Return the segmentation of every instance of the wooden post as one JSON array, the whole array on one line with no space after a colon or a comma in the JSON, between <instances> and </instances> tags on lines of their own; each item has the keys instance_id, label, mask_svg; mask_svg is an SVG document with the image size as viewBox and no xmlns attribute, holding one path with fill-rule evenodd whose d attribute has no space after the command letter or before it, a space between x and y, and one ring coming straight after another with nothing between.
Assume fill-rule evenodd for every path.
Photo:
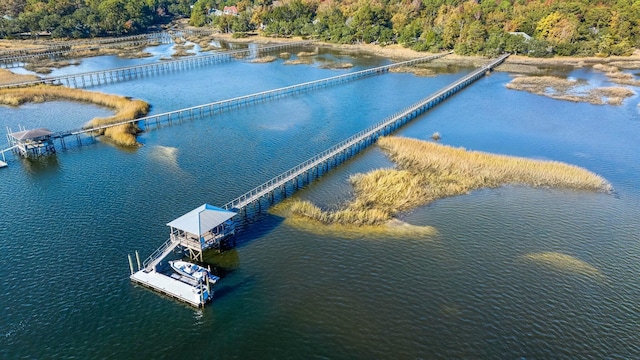
<instances>
[{"instance_id":1,"label":"wooden post","mask_svg":"<svg viewBox=\"0 0 640 360\"><path fill-rule=\"evenodd\" d=\"M130 254L128 254L128 257L130 269L131 276L132 275L134 274L134 270L132 260Z\"/></svg>"},{"instance_id":2,"label":"wooden post","mask_svg":"<svg viewBox=\"0 0 640 360\"><path fill-rule=\"evenodd\" d=\"M138 267L138 270L141 270L141 265L138 251L136 249L135 253Z\"/></svg>"}]
</instances>

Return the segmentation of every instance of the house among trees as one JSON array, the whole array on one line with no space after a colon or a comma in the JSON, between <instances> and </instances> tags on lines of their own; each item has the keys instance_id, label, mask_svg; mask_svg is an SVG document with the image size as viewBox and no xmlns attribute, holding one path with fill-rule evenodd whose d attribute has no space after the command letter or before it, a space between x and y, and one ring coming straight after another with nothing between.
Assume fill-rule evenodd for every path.
<instances>
[{"instance_id":1,"label":"house among trees","mask_svg":"<svg viewBox=\"0 0 640 360\"><path fill-rule=\"evenodd\" d=\"M238 11L236 6L235 5L233 6L224 6L223 10L223 14L226 15L238 16Z\"/></svg>"},{"instance_id":2,"label":"house among trees","mask_svg":"<svg viewBox=\"0 0 640 360\"><path fill-rule=\"evenodd\" d=\"M514 35L520 36L524 37L527 41L532 39L532 37L524 32L509 32L509 34Z\"/></svg>"}]
</instances>

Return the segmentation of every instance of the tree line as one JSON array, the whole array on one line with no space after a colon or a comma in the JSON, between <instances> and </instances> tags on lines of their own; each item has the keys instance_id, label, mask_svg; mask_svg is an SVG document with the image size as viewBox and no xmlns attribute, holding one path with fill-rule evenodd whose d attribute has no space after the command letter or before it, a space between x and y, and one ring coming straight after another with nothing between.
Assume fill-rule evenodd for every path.
<instances>
[{"instance_id":1,"label":"tree line","mask_svg":"<svg viewBox=\"0 0 640 360\"><path fill-rule=\"evenodd\" d=\"M461 55L481 54L492 56L505 51L539 57L558 55L570 56L619 55L628 54L640 46L640 0L413 0L151 0L5 0L5 13L18 20L1 20L22 31L50 31L53 36L81 37L140 32L169 15L189 16L192 26L212 26L223 32L241 34L258 30L269 36L296 36L311 37L330 42L347 44L372 43L381 45L398 44L420 51L436 51L452 50ZM234 5L238 11L237 15L221 15L213 10Z\"/></svg>"}]
</instances>

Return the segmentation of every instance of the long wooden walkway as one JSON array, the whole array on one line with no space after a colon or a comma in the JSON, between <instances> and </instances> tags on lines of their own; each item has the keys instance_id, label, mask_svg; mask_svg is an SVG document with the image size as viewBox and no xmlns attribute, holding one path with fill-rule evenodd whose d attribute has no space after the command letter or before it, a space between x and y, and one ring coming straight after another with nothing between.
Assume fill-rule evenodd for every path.
<instances>
[{"instance_id":1,"label":"long wooden walkway","mask_svg":"<svg viewBox=\"0 0 640 360\"><path fill-rule=\"evenodd\" d=\"M294 191L299 187L300 179L309 181L312 176L317 177L330 170L331 166L336 166L374 143L379 137L387 135L405 124L409 121L455 94L486 74L502 63L510 54L505 54L422 100L324 151L227 203L222 208L235 211L239 214L247 215L247 207L254 203L260 205L262 199L268 199L269 203L274 203L275 193L281 193L282 197L286 197L288 184L292 184ZM145 269L155 265L168 255L175 245L172 245L171 240L167 240L164 244L145 260L143 265Z\"/></svg>"},{"instance_id":2,"label":"long wooden walkway","mask_svg":"<svg viewBox=\"0 0 640 360\"><path fill-rule=\"evenodd\" d=\"M69 41L65 42L57 42L51 45L31 49L9 50L0 53L0 68L11 68L24 66L25 63L36 60L40 58L54 58L80 51L94 50L107 45L111 48L129 46L135 46L153 43L169 44L173 42L172 34L168 32L158 32L141 35L135 35L122 37L95 39L86 41L74 42Z\"/></svg>"},{"instance_id":3,"label":"long wooden walkway","mask_svg":"<svg viewBox=\"0 0 640 360\"><path fill-rule=\"evenodd\" d=\"M63 85L74 88L84 88L134 79L136 78L192 68L229 61L239 58L250 57L255 57L265 53L289 48L309 45L313 41L303 41L301 42L295 42L264 46L260 47L227 51L206 55L163 61L147 64L109 69L100 71L88 72L56 77L47 77L32 81L3 85L0 89L5 88L15 88L42 84Z\"/></svg>"},{"instance_id":4,"label":"long wooden walkway","mask_svg":"<svg viewBox=\"0 0 640 360\"><path fill-rule=\"evenodd\" d=\"M74 52L92 50L108 45L112 48L116 47L135 46L153 43L169 44L174 42L174 37L197 36L204 36L213 34L212 30L187 29L182 30L173 30L136 35L118 37L100 38L82 41L57 41L49 45L29 49L7 50L0 52L0 68L9 68L22 66L27 62L46 57L53 58L63 56Z\"/></svg>"},{"instance_id":5,"label":"long wooden walkway","mask_svg":"<svg viewBox=\"0 0 640 360\"><path fill-rule=\"evenodd\" d=\"M142 123L147 131L154 126L158 128L165 124L170 125L187 119L192 120L239 107L246 106L259 102L291 95L342 83L370 76L387 73L390 69L430 61L450 54L444 53L426 57L387 65L318 80L266 91L192 107L177 110L168 112L97 127L83 128L61 131L52 134L52 138L59 140L59 147L67 148L66 139L74 136L78 145L83 146L83 139L90 138L93 143L95 133L112 127L134 123ZM11 149L0 149L4 153Z\"/></svg>"},{"instance_id":6,"label":"long wooden walkway","mask_svg":"<svg viewBox=\"0 0 640 360\"><path fill-rule=\"evenodd\" d=\"M510 54L505 54L433 94L427 98L364 130L283 173L225 204L224 209L242 212L248 205L258 202L265 197L273 202L274 192L282 192L286 197L286 190L287 184L292 183L296 189L300 179L309 179L309 175L317 176L322 172L327 172L332 164L337 165L375 142L379 137L384 136L396 130L407 122L443 101L472 83L503 62Z\"/></svg>"},{"instance_id":7,"label":"long wooden walkway","mask_svg":"<svg viewBox=\"0 0 640 360\"><path fill-rule=\"evenodd\" d=\"M65 147L64 137L77 137L79 142L80 135L90 135L108 128L133 123L142 123L147 130L154 126L157 127L186 119L190 120L207 116L243 106L247 106L259 102L291 95L359 79L370 76L387 73L391 69L399 67L412 65L433 60L450 54L444 53L427 57L400 62L341 75L280 88L252 94L192 107L177 110L97 127L75 129L57 132L51 135L55 139L61 139L60 144Z\"/></svg>"}]
</instances>

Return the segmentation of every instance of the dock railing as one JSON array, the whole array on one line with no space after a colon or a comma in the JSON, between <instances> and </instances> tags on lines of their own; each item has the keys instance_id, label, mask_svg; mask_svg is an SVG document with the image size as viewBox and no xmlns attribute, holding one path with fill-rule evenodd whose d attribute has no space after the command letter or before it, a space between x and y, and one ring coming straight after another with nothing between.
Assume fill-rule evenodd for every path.
<instances>
[{"instance_id":1,"label":"dock railing","mask_svg":"<svg viewBox=\"0 0 640 360\"><path fill-rule=\"evenodd\" d=\"M191 107L120 122L96 127L75 129L54 133L51 137L56 138L99 131L112 127L133 123L141 122L146 123L157 122L164 118L169 122L172 121L173 116L186 116L191 117L195 114L202 116L216 112L226 108L231 108L256 102L266 98L272 98L302 91L306 89L313 89L364 77L372 75L384 73L393 68L403 66L407 66L436 59L451 54L445 53L422 58L405 61L335 76L323 79L311 81L266 91Z\"/></svg>"},{"instance_id":2,"label":"dock railing","mask_svg":"<svg viewBox=\"0 0 640 360\"><path fill-rule=\"evenodd\" d=\"M170 237L167 241L152 253L148 258L143 261L143 269L150 271L153 267L157 265L157 263L163 259L169 251L176 247L180 242L176 242Z\"/></svg>"},{"instance_id":3,"label":"dock railing","mask_svg":"<svg viewBox=\"0 0 640 360\"><path fill-rule=\"evenodd\" d=\"M504 54L490 63L472 72L460 79L436 92L427 98L407 107L384 120L375 124L364 130L322 152L273 178L225 204L223 208L228 210L241 208L267 194L275 189L309 170L330 159L358 143L363 142L370 138L376 139L380 136L386 134L385 128L396 128L395 124L407 117L415 113L421 113L425 107L431 104L439 102L439 98L443 99L449 96L463 85L472 82L503 62L510 54Z\"/></svg>"},{"instance_id":4,"label":"dock railing","mask_svg":"<svg viewBox=\"0 0 640 360\"><path fill-rule=\"evenodd\" d=\"M79 88L96 85L113 83L119 81L130 79L148 74L157 74L171 70L188 68L220 62L227 61L236 57L256 55L262 53L291 47L304 46L313 43L312 39L305 41L277 44L263 46L252 48L224 51L216 52L211 54L199 55L180 59L164 60L146 64L122 67L110 69L52 77L46 77L36 80L1 85L0 89L5 88L9 88L22 87L42 84L65 85L71 87Z\"/></svg>"}]
</instances>

